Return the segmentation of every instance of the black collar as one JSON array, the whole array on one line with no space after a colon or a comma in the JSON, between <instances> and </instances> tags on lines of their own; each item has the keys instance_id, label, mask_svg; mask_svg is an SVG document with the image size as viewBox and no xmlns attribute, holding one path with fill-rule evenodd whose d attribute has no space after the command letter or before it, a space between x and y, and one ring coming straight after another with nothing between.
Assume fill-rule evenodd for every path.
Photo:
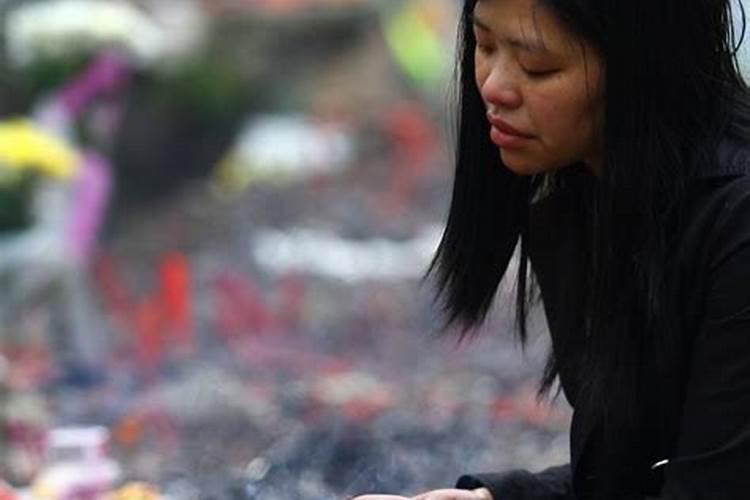
<instances>
[{"instance_id":1,"label":"black collar","mask_svg":"<svg viewBox=\"0 0 750 500\"><path fill-rule=\"evenodd\" d=\"M720 144L717 153L717 160L714 162L708 162L701 167L696 173L697 179L703 179L725 177L732 177L750 174L750 145L745 141L729 138L724 138Z\"/></svg>"}]
</instances>

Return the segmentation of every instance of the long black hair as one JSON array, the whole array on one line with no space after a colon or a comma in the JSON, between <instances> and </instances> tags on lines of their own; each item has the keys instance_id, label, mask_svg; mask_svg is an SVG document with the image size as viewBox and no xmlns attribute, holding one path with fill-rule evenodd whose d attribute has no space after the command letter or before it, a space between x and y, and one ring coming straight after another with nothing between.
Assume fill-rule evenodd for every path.
<instances>
[{"instance_id":1,"label":"long black hair","mask_svg":"<svg viewBox=\"0 0 750 500\"><path fill-rule=\"evenodd\" d=\"M551 10L572 33L591 44L604 61L605 101L604 160L588 201L589 241L583 329L590 340L585 396L604 416L605 433L614 444L637 426L641 399L639 364L646 350L665 360L676 357L672 349L680 346L679 323L673 298L678 278L669 266L691 177L701 168L714 163L719 142L727 133L749 138L747 92L735 57L744 31L744 12L740 3L731 5L729 0L538 0L540 6ZM519 337L525 341L527 308L534 289L527 283L530 205L542 184L539 177L521 177L504 168L496 147L490 141L484 106L474 79L475 40L470 19L477 0L465 0L460 24L457 75L456 170L450 210L443 237L428 273L437 277L437 296L444 305L447 323L461 325L464 335L483 322L502 279L514 279L506 275L515 250L520 248L516 280L516 312ZM548 391L570 352L552 352L540 388ZM733 28L733 7L743 14L742 33ZM669 363L655 364L665 370L663 380L676 380ZM606 397L617 386L618 398Z\"/></svg>"}]
</instances>

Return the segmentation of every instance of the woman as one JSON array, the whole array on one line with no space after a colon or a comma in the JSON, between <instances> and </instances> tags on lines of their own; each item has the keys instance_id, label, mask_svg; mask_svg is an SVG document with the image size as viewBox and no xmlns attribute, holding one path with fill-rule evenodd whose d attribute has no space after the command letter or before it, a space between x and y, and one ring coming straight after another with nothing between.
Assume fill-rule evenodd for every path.
<instances>
[{"instance_id":1,"label":"woman","mask_svg":"<svg viewBox=\"0 0 750 500\"><path fill-rule=\"evenodd\" d=\"M552 337L552 350L542 383L544 393L559 379L561 390L575 410L571 430L571 463L536 473L521 471L463 476L454 489L435 490L412 498L421 500L616 499L747 499L750 493L750 106L735 57L737 45L729 0L466 0L463 8L457 167L450 216L431 271L436 275L449 322L463 326L465 333L483 320L519 241L517 314L519 335L524 339L527 305L535 289L540 290ZM356 500L404 499L385 495L364 495ZM529 262L535 280L527 284Z\"/></svg>"}]
</instances>

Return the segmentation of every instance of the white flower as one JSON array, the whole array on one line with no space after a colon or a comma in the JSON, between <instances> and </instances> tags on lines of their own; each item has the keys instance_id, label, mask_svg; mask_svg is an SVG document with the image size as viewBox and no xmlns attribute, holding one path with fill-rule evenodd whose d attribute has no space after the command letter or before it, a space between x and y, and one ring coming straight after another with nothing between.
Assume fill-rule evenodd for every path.
<instances>
[{"instance_id":1,"label":"white flower","mask_svg":"<svg viewBox=\"0 0 750 500\"><path fill-rule=\"evenodd\" d=\"M167 34L143 11L123 1L113 0L51 0L51 1L20 5L9 13L6 20L7 45L9 60L21 65L28 63L40 56L54 57L63 56L71 51L84 50L96 50L114 46L126 51L138 61L148 63L159 57L166 43Z\"/></svg>"}]
</instances>

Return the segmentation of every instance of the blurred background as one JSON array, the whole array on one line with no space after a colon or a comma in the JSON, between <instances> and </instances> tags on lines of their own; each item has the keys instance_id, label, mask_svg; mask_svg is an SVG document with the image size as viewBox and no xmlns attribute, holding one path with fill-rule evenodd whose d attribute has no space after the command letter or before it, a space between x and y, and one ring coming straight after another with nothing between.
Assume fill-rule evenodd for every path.
<instances>
[{"instance_id":1,"label":"blurred background","mask_svg":"<svg viewBox=\"0 0 750 500\"><path fill-rule=\"evenodd\" d=\"M367 492L416 494L419 490L451 486L460 473L523 467L535 469L567 461L568 410L563 403L538 404L534 392L546 349L544 318L535 308L530 346L522 353L513 339L506 288L478 339L459 345L453 331L440 338L440 319L430 283L421 280L437 244L451 195L451 85L458 0L0 0L0 453L0 499L340 499Z\"/></svg>"}]
</instances>

